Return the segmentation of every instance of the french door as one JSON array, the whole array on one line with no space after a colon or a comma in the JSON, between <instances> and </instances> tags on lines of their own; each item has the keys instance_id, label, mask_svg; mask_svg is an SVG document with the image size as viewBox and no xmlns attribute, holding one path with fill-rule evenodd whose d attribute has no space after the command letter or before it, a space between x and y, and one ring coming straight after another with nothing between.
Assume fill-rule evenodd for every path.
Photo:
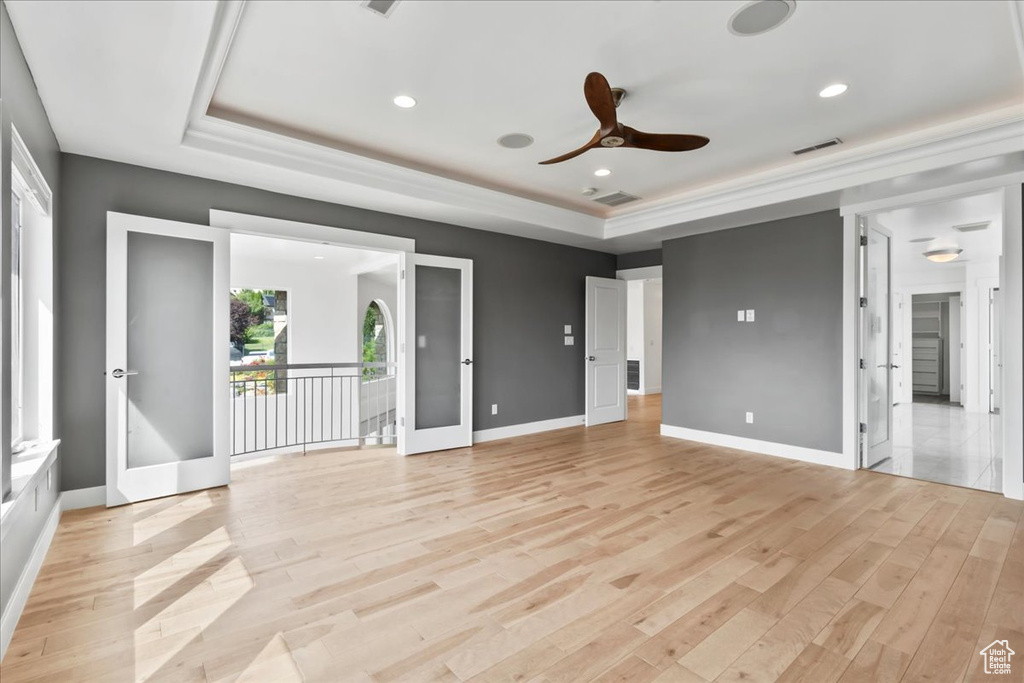
<instances>
[{"instance_id":1,"label":"french door","mask_svg":"<svg viewBox=\"0 0 1024 683\"><path fill-rule=\"evenodd\" d=\"M106 342L106 402L107 506L112 506L227 484L230 476L228 419L229 397L229 236L227 230L108 212L107 229Z\"/></svg>"},{"instance_id":2,"label":"french door","mask_svg":"<svg viewBox=\"0 0 1024 683\"><path fill-rule=\"evenodd\" d=\"M585 345L586 361L586 391L585 422L587 426L626 420L626 281L588 276L586 280L586 340Z\"/></svg>"},{"instance_id":3,"label":"french door","mask_svg":"<svg viewBox=\"0 0 1024 683\"><path fill-rule=\"evenodd\" d=\"M405 408L400 421L399 453L404 455L462 447L472 445L473 337L472 332L473 282L473 260L411 253L406 253L402 269L404 276L400 309L404 306L405 326L405 343L401 345L405 371L400 374L400 401Z\"/></svg>"},{"instance_id":4,"label":"french door","mask_svg":"<svg viewBox=\"0 0 1024 683\"><path fill-rule=\"evenodd\" d=\"M864 395L861 412L866 425L862 450L863 467L870 469L892 455L893 443L893 374L892 345L891 233L876 225L870 225L863 230L867 241L862 248L863 294L866 298L866 304L862 309L862 384Z\"/></svg>"}]
</instances>

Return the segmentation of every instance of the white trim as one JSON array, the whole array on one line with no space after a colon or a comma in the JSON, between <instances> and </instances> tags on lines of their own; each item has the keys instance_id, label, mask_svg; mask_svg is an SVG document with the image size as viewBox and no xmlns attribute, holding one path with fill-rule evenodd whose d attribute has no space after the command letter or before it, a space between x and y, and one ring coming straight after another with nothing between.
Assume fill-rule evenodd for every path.
<instances>
[{"instance_id":1,"label":"white trim","mask_svg":"<svg viewBox=\"0 0 1024 683\"><path fill-rule=\"evenodd\" d=\"M106 487L102 485L94 487L75 489L62 492L61 497L63 510L73 510L105 505L106 503Z\"/></svg>"},{"instance_id":2,"label":"white trim","mask_svg":"<svg viewBox=\"0 0 1024 683\"><path fill-rule=\"evenodd\" d=\"M616 279L625 280L627 281L653 279L663 278L663 265L651 266L627 269L616 270Z\"/></svg>"},{"instance_id":3,"label":"white trim","mask_svg":"<svg viewBox=\"0 0 1024 683\"><path fill-rule=\"evenodd\" d=\"M16 128L12 124L11 129L11 162L13 175L28 191L28 199L45 216L50 216L52 207L52 192L46 180L21 137Z\"/></svg>"},{"instance_id":4,"label":"white trim","mask_svg":"<svg viewBox=\"0 0 1024 683\"><path fill-rule=\"evenodd\" d=\"M58 526L62 510L62 495L58 497L34 546L28 562L15 585L5 610L0 618L0 660L5 655L18 622L23 611Z\"/></svg>"},{"instance_id":5,"label":"white trim","mask_svg":"<svg viewBox=\"0 0 1024 683\"><path fill-rule=\"evenodd\" d=\"M859 399L858 394L860 341L857 321L859 314L860 269L859 264L860 234L856 215L843 216L843 298L842 307L843 323L842 346L842 440L844 457L847 469L856 469L860 466Z\"/></svg>"},{"instance_id":6,"label":"white trim","mask_svg":"<svg viewBox=\"0 0 1024 683\"><path fill-rule=\"evenodd\" d=\"M529 435L533 434L583 425L585 420L585 415L574 415L576 416L565 417L488 429L473 432L473 444L480 443Z\"/></svg>"},{"instance_id":7,"label":"white trim","mask_svg":"<svg viewBox=\"0 0 1024 683\"><path fill-rule=\"evenodd\" d=\"M211 209L209 213L209 222L211 227L227 229L234 233L281 238L392 253L415 251L415 240L411 239L381 234L241 213Z\"/></svg>"},{"instance_id":8,"label":"white trim","mask_svg":"<svg viewBox=\"0 0 1024 683\"><path fill-rule=\"evenodd\" d=\"M1004 188L1003 235L1003 259L1000 270L1000 275L1004 314L1001 322L1003 375L1002 380L1002 401L1001 410L1004 496L1018 500L1024 500L1024 431L1024 351L1020 342L1024 332L1024 321L1021 316L1023 293L1022 280L1024 249L1022 242L1022 184L1018 182ZM1016 457L1006 457L1016 453Z\"/></svg>"},{"instance_id":9,"label":"white trim","mask_svg":"<svg viewBox=\"0 0 1024 683\"><path fill-rule=\"evenodd\" d=\"M884 212L926 204L949 201L953 199L972 196L1001 189L1008 185L1024 183L1024 172L1018 171L1010 172L933 188L852 203L845 203L840 206L841 215L860 215Z\"/></svg>"},{"instance_id":10,"label":"white trim","mask_svg":"<svg viewBox=\"0 0 1024 683\"><path fill-rule=\"evenodd\" d=\"M685 191L674 196L622 208L606 219L585 205L568 208L370 158L350 152L210 115L210 104L244 10L245 0L225 0L218 9L182 132L182 145L336 181L329 201L504 233L600 249L601 241L740 211L841 191L851 187L1024 150L1024 108L1009 106L874 142L853 146L819 158L806 158L777 167ZM271 182L266 189L282 191Z\"/></svg>"},{"instance_id":11,"label":"white trim","mask_svg":"<svg viewBox=\"0 0 1024 683\"><path fill-rule=\"evenodd\" d=\"M663 436L730 448L844 469L857 469L850 466L848 458L842 453L796 446L736 436L662 424L660 433Z\"/></svg>"}]
</instances>

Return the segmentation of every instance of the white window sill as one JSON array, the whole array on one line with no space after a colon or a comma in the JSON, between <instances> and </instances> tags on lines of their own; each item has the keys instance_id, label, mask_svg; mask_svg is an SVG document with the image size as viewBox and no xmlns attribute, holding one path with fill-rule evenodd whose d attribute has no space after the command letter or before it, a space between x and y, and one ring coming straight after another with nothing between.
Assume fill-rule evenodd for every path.
<instances>
[{"instance_id":1,"label":"white window sill","mask_svg":"<svg viewBox=\"0 0 1024 683\"><path fill-rule=\"evenodd\" d=\"M15 508L24 496L22 494L32 490L34 483L40 479L55 460L59 440L32 443L18 454L12 454L11 471L11 492L7 499L0 506L0 526L4 525L10 512ZM57 481L51 483L57 486Z\"/></svg>"}]
</instances>

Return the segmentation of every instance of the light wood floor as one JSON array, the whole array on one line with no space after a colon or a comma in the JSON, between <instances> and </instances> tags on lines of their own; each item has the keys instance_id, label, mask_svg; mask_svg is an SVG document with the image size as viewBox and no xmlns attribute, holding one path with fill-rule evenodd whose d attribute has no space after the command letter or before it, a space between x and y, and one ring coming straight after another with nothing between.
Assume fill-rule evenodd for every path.
<instances>
[{"instance_id":1,"label":"light wood floor","mask_svg":"<svg viewBox=\"0 0 1024 683\"><path fill-rule=\"evenodd\" d=\"M849 472L659 437L660 403L633 399L630 423L565 430L403 460L387 450L336 452L244 464L231 487L110 510L66 512L0 671L4 683L29 680L324 681L589 681L953 681L986 679L978 651L997 637L1024 653L1024 506L996 495L868 472ZM1024 654L1010 675L999 680L1022 680Z\"/></svg>"}]
</instances>

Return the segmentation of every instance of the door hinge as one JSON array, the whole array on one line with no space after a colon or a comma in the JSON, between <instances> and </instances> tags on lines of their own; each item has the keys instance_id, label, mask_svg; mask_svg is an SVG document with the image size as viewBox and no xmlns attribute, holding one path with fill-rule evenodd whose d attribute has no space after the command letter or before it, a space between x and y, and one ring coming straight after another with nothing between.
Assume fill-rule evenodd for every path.
<instances>
[{"instance_id":1,"label":"door hinge","mask_svg":"<svg viewBox=\"0 0 1024 683\"><path fill-rule=\"evenodd\" d=\"M403 427L405 426L405 419L406 418L402 417L400 418L399 419L399 425Z\"/></svg>"},{"instance_id":2,"label":"door hinge","mask_svg":"<svg viewBox=\"0 0 1024 683\"><path fill-rule=\"evenodd\" d=\"M405 279L405 271L403 268L400 273L400 279L403 280Z\"/></svg>"},{"instance_id":3,"label":"door hinge","mask_svg":"<svg viewBox=\"0 0 1024 683\"><path fill-rule=\"evenodd\" d=\"M861 235L860 238L860 246L867 246L868 242L868 239L866 235Z\"/></svg>"},{"instance_id":4,"label":"door hinge","mask_svg":"<svg viewBox=\"0 0 1024 683\"><path fill-rule=\"evenodd\" d=\"M860 307L864 308L868 306L868 301L867 297L860 297L859 302Z\"/></svg>"},{"instance_id":5,"label":"door hinge","mask_svg":"<svg viewBox=\"0 0 1024 683\"><path fill-rule=\"evenodd\" d=\"M859 433L864 434L868 433L867 432L867 424L862 422L860 423L859 424Z\"/></svg>"},{"instance_id":6,"label":"door hinge","mask_svg":"<svg viewBox=\"0 0 1024 683\"><path fill-rule=\"evenodd\" d=\"M866 364L864 359L859 359L859 368L862 369L866 369Z\"/></svg>"}]
</instances>

